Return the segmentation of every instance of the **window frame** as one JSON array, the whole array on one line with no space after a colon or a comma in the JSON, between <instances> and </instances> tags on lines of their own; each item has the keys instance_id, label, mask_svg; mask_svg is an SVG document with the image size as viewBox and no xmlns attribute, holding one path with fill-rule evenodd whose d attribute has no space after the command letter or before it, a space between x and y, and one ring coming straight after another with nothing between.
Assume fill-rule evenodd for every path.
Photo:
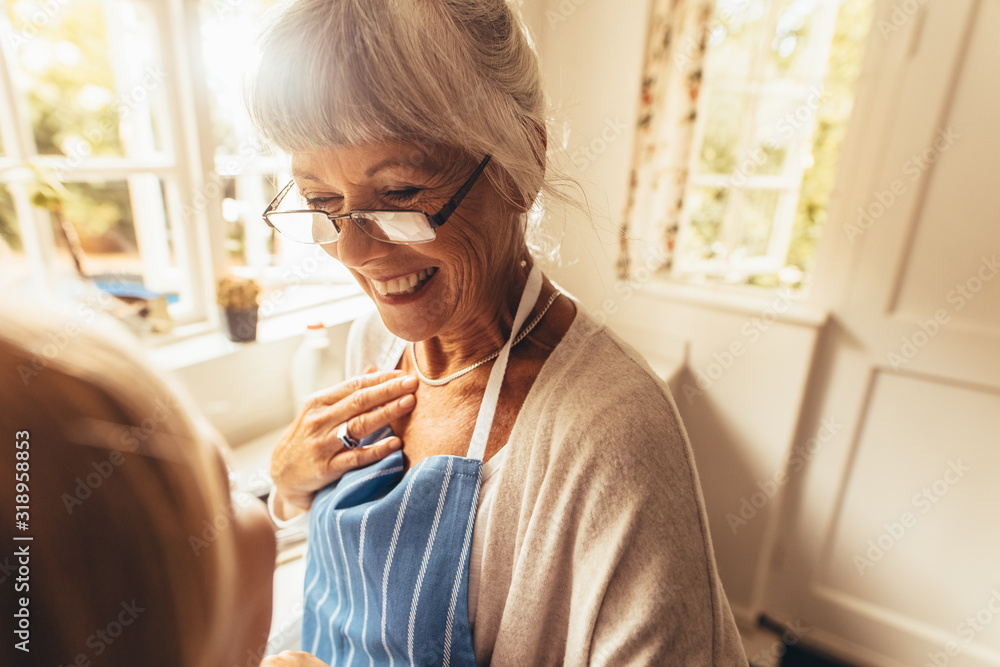
<instances>
[{"instance_id":1,"label":"window frame","mask_svg":"<svg viewBox=\"0 0 1000 667\"><path fill-rule=\"evenodd\" d=\"M57 174L59 182L118 181L144 174L158 176L166 193L163 212L169 225L158 224L156 212L129 197L145 282L173 285L189 298L170 306L171 318L178 329L160 340L219 328L220 318L215 302L215 277L232 272L257 278L267 287L287 288L310 282L284 264L272 265L264 237L269 229L260 222L260 234L253 234L255 216L249 212L245 216L247 267L231 267L227 243L228 224L223 215L226 179L236 179L237 188L263 190L263 178L290 179L287 155L270 155L255 149L247 154L241 149L248 138L239 134L240 147L236 152L218 151L212 123L212 106L201 37L202 11L216 11L223 15L242 8L191 0L130 0L146 7L155 19L159 49L157 55L167 74L162 82L164 151L162 157L145 158L39 155L24 87L17 86L18 54L11 38L16 32L5 12L0 19L0 90L10 103L0 105L0 135L5 152L0 157L0 185L8 188L15 207L19 233L33 286L52 288L57 246L48 213L32 205L28 186L11 176L12 170L32 163ZM344 298L344 289L333 289L331 297L300 296L270 299L281 308L262 308L260 317L292 311ZM168 267L169 255L162 251L168 233L173 233L178 266ZM315 280L326 285L328 273Z\"/></svg>"},{"instance_id":2,"label":"window frame","mask_svg":"<svg viewBox=\"0 0 1000 667\"><path fill-rule=\"evenodd\" d=\"M17 56L9 36L15 31L5 14L2 18L3 48L0 52L0 76L9 103L0 108L5 154L0 160L0 169L22 167L31 163L56 174L55 180L66 183L101 181L127 181L131 193L136 186L136 176L149 175L159 178L166 193L163 210L172 232L180 268L170 268L164 251L169 228L152 220L158 214L130 199L143 274L154 282L178 284L189 298L170 310L175 323L182 324L204 319L208 313L205 285L211 273L200 259L206 245L204 220L182 215L182 202L191 201L201 172L198 152L190 140L196 134L194 98L183 84L189 78L189 55L182 37L186 0L130 0L142 4L150 11L156 22L160 60L166 73L162 81L165 118L163 143L170 146L161 158L106 157L42 155L38 152L24 91L15 84ZM19 231L34 284L50 288L57 244L47 214L32 205L25 185L4 179L14 201L19 223Z\"/></svg>"},{"instance_id":3,"label":"window frame","mask_svg":"<svg viewBox=\"0 0 1000 667\"><path fill-rule=\"evenodd\" d=\"M741 173L741 166L753 162L751 155L756 144L757 119L762 104L769 99L785 98L806 104L811 97L822 93L842 0L821 0L813 19L813 25L820 27L805 70L807 74L792 84L786 79L767 79L764 75L767 64L766 42L775 34L783 3L770 2L765 20L756 28L758 44L746 78L713 76L707 65L703 73L684 190L684 202L679 222L675 258L671 266L671 277L682 281L696 275L723 277L730 273L751 276L776 274L785 266L793 235L795 218L804 176L808 168L797 158L810 154L816 127L817 114L815 108L796 130L784 160L782 173L775 175L742 174L744 182L737 186L734 182ZM717 239L730 250L738 247L740 238L745 229L740 214L745 193L752 191L775 191L778 196L768 235L767 252L763 255L702 259L693 260L685 256L684 250L693 232L694 194L697 188L720 188L728 191L730 197ZM735 171L727 174L700 173L700 161L705 135L709 101L718 92L746 95L752 100L752 110L743 120L735 154L737 158ZM707 64L711 48L709 43L706 59Z\"/></svg>"}]
</instances>

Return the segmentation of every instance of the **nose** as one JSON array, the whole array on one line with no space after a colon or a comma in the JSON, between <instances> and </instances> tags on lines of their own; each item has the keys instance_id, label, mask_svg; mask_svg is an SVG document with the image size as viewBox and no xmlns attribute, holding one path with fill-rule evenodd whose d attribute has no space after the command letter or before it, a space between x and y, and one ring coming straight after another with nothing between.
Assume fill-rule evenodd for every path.
<instances>
[{"instance_id":1,"label":"nose","mask_svg":"<svg viewBox=\"0 0 1000 667\"><path fill-rule=\"evenodd\" d=\"M340 224L340 234L336 243L325 247L334 250L335 254L331 252L336 258L349 268L359 268L370 262L384 257L392 251L392 244L381 242L373 238L359 228L353 220L343 220Z\"/></svg>"}]
</instances>

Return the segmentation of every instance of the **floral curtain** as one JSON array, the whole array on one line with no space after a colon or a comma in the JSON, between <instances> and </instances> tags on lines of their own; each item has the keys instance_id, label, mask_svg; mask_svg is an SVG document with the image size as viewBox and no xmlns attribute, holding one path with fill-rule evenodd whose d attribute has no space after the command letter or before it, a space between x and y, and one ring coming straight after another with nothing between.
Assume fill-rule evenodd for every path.
<instances>
[{"instance_id":1,"label":"floral curtain","mask_svg":"<svg viewBox=\"0 0 1000 667\"><path fill-rule=\"evenodd\" d=\"M628 197L624 219L619 231L620 249L617 267L620 279L633 279L641 267L651 272L672 266L683 203L707 42L710 33L715 0L652 0L650 27L642 79L640 104Z\"/></svg>"}]
</instances>

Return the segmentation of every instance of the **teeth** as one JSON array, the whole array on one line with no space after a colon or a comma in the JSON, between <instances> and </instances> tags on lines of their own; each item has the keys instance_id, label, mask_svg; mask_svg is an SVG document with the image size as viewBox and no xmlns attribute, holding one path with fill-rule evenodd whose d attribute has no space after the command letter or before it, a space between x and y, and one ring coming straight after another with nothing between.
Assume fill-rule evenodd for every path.
<instances>
[{"instance_id":1,"label":"teeth","mask_svg":"<svg viewBox=\"0 0 1000 667\"><path fill-rule=\"evenodd\" d=\"M382 296L402 294L412 294L424 282L436 272L436 268L433 267L429 269L422 269L415 273L385 282L374 280L372 281L376 290Z\"/></svg>"}]
</instances>

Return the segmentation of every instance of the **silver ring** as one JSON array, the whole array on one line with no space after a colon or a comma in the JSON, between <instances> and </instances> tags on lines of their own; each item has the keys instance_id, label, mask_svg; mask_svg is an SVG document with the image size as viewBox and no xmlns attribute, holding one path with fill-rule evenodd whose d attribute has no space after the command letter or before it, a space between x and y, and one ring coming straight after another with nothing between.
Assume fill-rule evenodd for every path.
<instances>
[{"instance_id":1,"label":"silver ring","mask_svg":"<svg viewBox=\"0 0 1000 667\"><path fill-rule=\"evenodd\" d=\"M347 431L347 423L343 422L339 427L336 436L347 450L360 448L361 443L350 436Z\"/></svg>"}]
</instances>

